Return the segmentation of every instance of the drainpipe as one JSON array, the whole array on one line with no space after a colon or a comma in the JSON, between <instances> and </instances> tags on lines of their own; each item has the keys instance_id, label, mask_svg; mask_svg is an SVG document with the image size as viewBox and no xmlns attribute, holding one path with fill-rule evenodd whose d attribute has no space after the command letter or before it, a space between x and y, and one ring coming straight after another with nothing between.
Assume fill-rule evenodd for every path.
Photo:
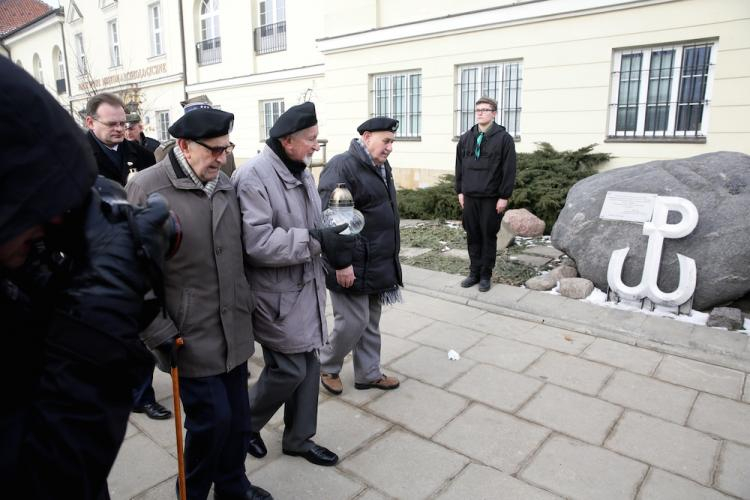
<instances>
[{"instance_id":1,"label":"drainpipe","mask_svg":"<svg viewBox=\"0 0 750 500\"><path fill-rule=\"evenodd\" d=\"M184 27L183 4L182 0L178 0L178 12L180 28L181 48L182 75L183 83L183 101L187 100L188 94L186 89L187 85L186 62L185 38Z\"/></svg>"}]
</instances>

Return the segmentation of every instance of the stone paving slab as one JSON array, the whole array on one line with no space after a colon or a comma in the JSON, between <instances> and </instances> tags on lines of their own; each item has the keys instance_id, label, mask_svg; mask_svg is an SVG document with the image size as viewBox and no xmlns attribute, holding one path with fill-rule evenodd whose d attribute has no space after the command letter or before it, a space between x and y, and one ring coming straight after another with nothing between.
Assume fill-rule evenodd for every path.
<instances>
[{"instance_id":1,"label":"stone paving slab","mask_svg":"<svg viewBox=\"0 0 750 500\"><path fill-rule=\"evenodd\" d=\"M124 441L111 472L108 486L112 496L118 498L130 498L159 484L165 479L161 470L172 470L176 476L177 466L177 460L161 447L142 434L137 434ZM143 460L144 456L148 456L148 460Z\"/></svg>"},{"instance_id":2,"label":"stone paving slab","mask_svg":"<svg viewBox=\"0 0 750 500\"><path fill-rule=\"evenodd\" d=\"M690 427L750 446L750 405L708 394L700 393L688 421ZM744 424L738 425L739 421Z\"/></svg>"},{"instance_id":3,"label":"stone paving slab","mask_svg":"<svg viewBox=\"0 0 750 500\"><path fill-rule=\"evenodd\" d=\"M566 497L582 500L629 500L634 498L638 487L647 471L646 465L599 447L587 444L561 436L554 436L547 441L520 474L520 478Z\"/></svg>"},{"instance_id":4,"label":"stone paving slab","mask_svg":"<svg viewBox=\"0 0 750 500\"><path fill-rule=\"evenodd\" d=\"M492 366L479 364L448 387L450 391L508 412L514 412L535 393L540 389L542 383L532 378Z\"/></svg>"},{"instance_id":5,"label":"stone paving slab","mask_svg":"<svg viewBox=\"0 0 750 500\"><path fill-rule=\"evenodd\" d=\"M378 489L395 498L416 500L429 498L468 464L468 459L432 442L399 430L389 432L365 449L342 463L337 467L353 473ZM329 489L328 500L332 496ZM298 495L297 499L306 498Z\"/></svg>"},{"instance_id":6,"label":"stone paving slab","mask_svg":"<svg viewBox=\"0 0 750 500\"><path fill-rule=\"evenodd\" d=\"M555 248L544 245L540 245L538 246L529 246L525 247L523 253L547 257L551 259L557 259L565 253Z\"/></svg>"},{"instance_id":7,"label":"stone paving slab","mask_svg":"<svg viewBox=\"0 0 750 500\"><path fill-rule=\"evenodd\" d=\"M742 372L674 356L666 356L655 372L655 377L670 382L703 391L735 399L740 397L745 376Z\"/></svg>"},{"instance_id":8,"label":"stone paving slab","mask_svg":"<svg viewBox=\"0 0 750 500\"><path fill-rule=\"evenodd\" d=\"M429 297L408 291L403 291L404 303L393 306L398 309L410 311L434 320L438 320L461 326L471 324L472 320L484 314L483 310L459 304L442 302L438 303Z\"/></svg>"},{"instance_id":9,"label":"stone paving slab","mask_svg":"<svg viewBox=\"0 0 750 500\"><path fill-rule=\"evenodd\" d=\"M650 472L641 489L638 499L641 500L731 500L728 496L689 480L659 469L654 468Z\"/></svg>"},{"instance_id":10,"label":"stone paving slab","mask_svg":"<svg viewBox=\"0 0 750 500\"><path fill-rule=\"evenodd\" d=\"M510 338L517 338L538 325L538 323L527 321L491 313L487 312L475 318L469 323L464 326L487 334Z\"/></svg>"},{"instance_id":11,"label":"stone paving slab","mask_svg":"<svg viewBox=\"0 0 750 500\"><path fill-rule=\"evenodd\" d=\"M385 432L391 427L390 423L339 400L331 399L319 405L317 433L315 437L317 441L335 452L341 458L345 457L369 440Z\"/></svg>"},{"instance_id":12,"label":"stone paving slab","mask_svg":"<svg viewBox=\"0 0 750 500\"><path fill-rule=\"evenodd\" d=\"M694 390L674 385L647 377L620 370L618 370L608 382L599 395L602 399L633 409L680 424L685 424L686 420L698 393Z\"/></svg>"},{"instance_id":13,"label":"stone paving slab","mask_svg":"<svg viewBox=\"0 0 750 500\"><path fill-rule=\"evenodd\" d=\"M415 380L406 380L399 388L387 397L377 399L367 405L367 409L424 437L430 437L442 428L457 415L466 409L468 401L463 398Z\"/></svg>"},{"instance_id":14,"label":"stone paving slab","mask_svg":"<svg viewBox=\"0 0 750 500\"><path fill-rule=\"evenodd\" d=\"M436 500L516 500L520 499L527 500L553 500L561 498L543 490L531 486L506 474L492 468L472 463L467 466L456 478L452 480L448 488L438 496Z\"/></svg>"},{"instance_id":15,"label":"stone paving slab","mask_svg":"<svg viewBox=\"0 0 750 500\"><path fill-rule=\"evenodd\" d=\"M613 433L605 443L605 447L631 457L691 479L705 485L710 483L712 470L719 446L719 441L697 431L636 412L628 410L618 423Z\"/></svg>"},{"instance_id":16,"label":"stone paving slab","mask_svg":"<svg viewBox=\"0 0 750 500\"><path fill-rule=\"evenodd\" d=\"M463 353L464 356L486 364L490 364L513 371L521 372L537 359L545 352L542 348L526 344L492 336L486 336L475 345Z\"/></svg>"},{"instance_id":17,"label":"stone paving slab","mask_svg":"<svg viewBox=\"0 0 750 500\"><path fill-rule=\"evenodd\" d=\"M389 365L394 370L427 383L439 386L444 386L471 369L477 363L467 358L463 358L457 361L448 360L447 351L436 349L432 347L423 346L418 348L402 357Z\"/></svg>"},{"instance_id":18,"label":"stone paving slab","mask_svg":"<svg viewBox=\"0 0 750 500\"><path fill-rule=\"evenodd\" d=\"M432 250L428 248L410 247L401 247L398 255L402 258L418 257L419 256L432 251Z\"/></svg>"},{"instance_id":19,"label":"stone paving slab","mask_svg":"<svg viewBox=\"0 0 750 500\"><path fill-rule=\"evenodd\" d=\"M621 407L559 387L547 384L518 412L519 416L560 432L593 444L601 445L604 440L623 411Z\"/></svg>"},{"instance_id":20,"label":"stone paving slab","mask_svg":"<svg viewBox=\"0 0 750 500\"><path fill-rule=\"evenodd\" d=\"M434 323L411 335L409 340L441 349L447 351L451 349L461 353L473 346L485 337L485 335L474 330L455 325L439 324Z\"/></svg>"},{"instance_id":21,"label":"stone paving slab","mask_svg":"<svg viewBox=\"0 0 750 500\"><path fill-rule=\"evenodd\" d=\"M579 354L590 344L596 339L592 336L580 333L577 333L547 325L537 325L527 331L518 333L512 337L515 340L539 346L569 354Z\"/></svg>"},{"instance_id":22,"label":"stone paving slab","mask_svg":"<svg viewBox=\"0 0 750 500\"><path fill-rule=\"evenodd\" d=\"M614 371L612 367L575 357L554 352L548 351L524 373L530 376L581 392L595 396Z\"/></svg>"},{"instance_id":23,"label":"stone paving slab","mask_svg":"<svg viewBox=\"0 0 750 500\"><path fill-rule=\"evenodd\" d=\"M522 420L482 405L474 405L455 419L434 437L435 441L460 452L486 465L492 466L508 474L513 474L550 433L548 429Z\"/></svg>"},{"instance_id":24,"label":"stone paving slab","mask_svg":"<svg viewBox=\"0 0 750 500\"><path fill-rule=\"evenodd\" d=\"M750 481L748 478L748 464L750 464L750 447L743 446L732 442L726 442L722 451L719 467L716 476L716 484L719 489L742 498L750 498Z\"/></svg>"},{"instance_id":25,"label":"stone paving slab","mask_svg":"<svg viewBox=\"0 0 750 500\"><path fill-rule=\"evenodd\" d=\"M444 252L441 252L441 255L467 260L470 258L467 250L463 249L450 249Z\"/></svg>"},{"instance_id":26,"label":"stone paving slab","mask_svg":"<svg viewBox=\"0 0 750 500\"><path fill-rule=\"evenodd\" d=\"M380 328L381 332L395 336L405 338L414 333L433 323L433 320L424 316L413 313L409 311L401 310L394 307L384 307L381 314Z\"/></svg>"},{"instance_id":27,"label":"stone paving slab","mask_svg":"<svg viewBox=\"0 0 750 500\"><path fill-rule=\"evenodd\" d=\"M524 253L509 256L509 260L521 263L529 266L536 267L540 267L544 266L550 262L552 258L544 256L535 255Z\"/></svg>"},{"instance_id":28,"label":"stone paving slab","mask_svg":"<svg viewBox=\"0 0 750 500\"><path fill-rule=\"evenodd\" d=\"M747 374L745 378L744 390L743 395L743 401L747 403L750 403L750 374Z\"/></svg>"},{"instance_id":29,"label":"stone paving slab","mask_svg":"<svg viewBox=\"0 0 750 500\"><path fill-rule=\"evenodd\" d=\"M387 364L418 348L421 344L407 339L403 339L385 334L381 334L381 365Z\"/></svg>"},{"instance_id":30,"label":"stone paving slab","mask_svg":"<svg viewBox=\"0 0 750 500\"><path fill-rule=\"evenodd\" d=\"M663 357L662 354L645 349L601 338L598 338L586 348L582 354L584 358L618 367L633 372L645 375L651 375Z\"/></svg>"}]
</instances>

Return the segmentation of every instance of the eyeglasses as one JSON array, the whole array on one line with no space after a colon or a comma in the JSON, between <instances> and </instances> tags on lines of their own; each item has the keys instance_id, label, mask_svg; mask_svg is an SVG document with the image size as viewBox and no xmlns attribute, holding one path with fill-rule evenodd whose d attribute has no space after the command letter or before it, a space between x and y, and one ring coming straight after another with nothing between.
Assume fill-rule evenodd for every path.
<instances>
[{"instance_id":1,"label":"eyeglasses","mask_svg":"<svg viewBox=\"0 0 750 500\"><path fill-rule=\"evenodd\" d=\"M231 154L234 148L235 148L235 144L231 143L227 146L210 146L202 142L197 140L192 141L196 143L211 151L213 157L219 157L222 153Z\"/></svg>"},{"instance_id":2,"label":"eyeglasses","mask_svg":"<svg viewBox=\"0 0 750 500\"><path fill-rule=\"evenodd\" d=\"M495 111L497 110L486 108L482 108L480 109L475 109L475 113L479 114L484 113L496 112Z\"/></svg>"},{"instance_id":3,"label":"eyeglasses","mask_svg":"<svg viewBox=\"0 0 750 500\"><path fill-rule=\"evenodd\" d=\"M127 126L127 122L123 121L111 122L105 122L93 117L92 116L93 120L94 120L109 128L113 128L117 127L124 128Z\"/></svg>"}]
</instances>

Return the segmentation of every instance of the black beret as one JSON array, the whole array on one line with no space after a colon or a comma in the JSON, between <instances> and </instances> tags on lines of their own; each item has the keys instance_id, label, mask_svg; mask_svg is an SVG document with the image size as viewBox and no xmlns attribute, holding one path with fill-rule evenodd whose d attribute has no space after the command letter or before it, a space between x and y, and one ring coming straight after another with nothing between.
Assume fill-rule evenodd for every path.
<instances>
[{"instance_id":1,"label":"black beret","mask_svg":"<svg viewBox=\"0 0 750 500\"><path fill-rule=\"evenodd\" d=\"M317 118L314 104L308 101L290 108L279 117L269 132L270 137L276 139L287 136L293 133L313 126L317 124Z\"/></svg>"},{"instance_id":2,"label":"black beret","mask_svg":"<svg viewBox=\"0 0 750 500\"><path fill-rule=\"evenodd\" d=\"M169 127L168 131L174 138L193 139L210 138L217 137L229 134L232 128L234 119L234 115L225 111L213 109L197 109L185 114Z\"/></svg>"},{"instance_id":3,"label":"black beret","mask_svg":"<svg viewBox=\"0 0 750 500\"><path fill-rule=\"evenodd\" d=\"M399 121L391 118L379 116L371 118L362 123L357 129L357 132L361 135L367 131L373 132L378 131L389 131L395 133L399 125Z\"/></svg>"}]
</instances>

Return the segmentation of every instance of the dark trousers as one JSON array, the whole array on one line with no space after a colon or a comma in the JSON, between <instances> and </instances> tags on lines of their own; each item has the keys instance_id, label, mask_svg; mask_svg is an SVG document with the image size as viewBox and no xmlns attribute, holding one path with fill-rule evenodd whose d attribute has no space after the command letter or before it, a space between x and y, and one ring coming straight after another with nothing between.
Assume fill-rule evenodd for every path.
<instances>
[{"instance_id":1,"label":"dark trousers","mask_svg":"<svg viewBox=\"0 0 750 500\"><path fill-rule=\"evenodd\" d=\"M134 407L138 408L150 403L154 403L156 400L154 391L152 386L153 382L153 371L155 367L155 361L152 365L147 378L142 385L134 390Z\"/></svg>"},{"instance_id":2,"label":"dark trousers","mask_svg":"<svg viewBox=\"0 0 750 500\"><path fill-rule=\"evenodd\" d=\"M497 249L497 235L503 215L496 212L497 198L482 198L470 197L465 195L462 222L467 235L467 243L470 260L470 270L471 274L482 277L490 277L495 266Z\"/></svg>"},{"instance_id":3,"label":"dark trousers","mask_svg":"<svg viewBox=\"0 0 750 500\"><path fill-rule=\"evenodd\" d=\"M213 376L193 378L180 377L180 394L186 416L185 463L187 498L205 500L213 482L216 491L228 495L240 495L249 488L250 483L245 474L244 462L249 441L250 410L248 396L248 370L245 362L227 373Z\"/></svg>"},{"instance_id":4,"label":"dark trousers","mask_svg":"<svg viewBox=\"0 0 750 500\"><path fill-rule=\"evenodd\" d=\"M263 351L265 366L259 378L250 391L252 431L259 432L283 404L284 406L284 431L282 441L283 451L303 452L309 450L313 444L310 440L317 430L317 409L319 390L320 364L317 353L313 351L302 353L283 353L269 349L264 346Z\"/></svg>"}]
</instances>

